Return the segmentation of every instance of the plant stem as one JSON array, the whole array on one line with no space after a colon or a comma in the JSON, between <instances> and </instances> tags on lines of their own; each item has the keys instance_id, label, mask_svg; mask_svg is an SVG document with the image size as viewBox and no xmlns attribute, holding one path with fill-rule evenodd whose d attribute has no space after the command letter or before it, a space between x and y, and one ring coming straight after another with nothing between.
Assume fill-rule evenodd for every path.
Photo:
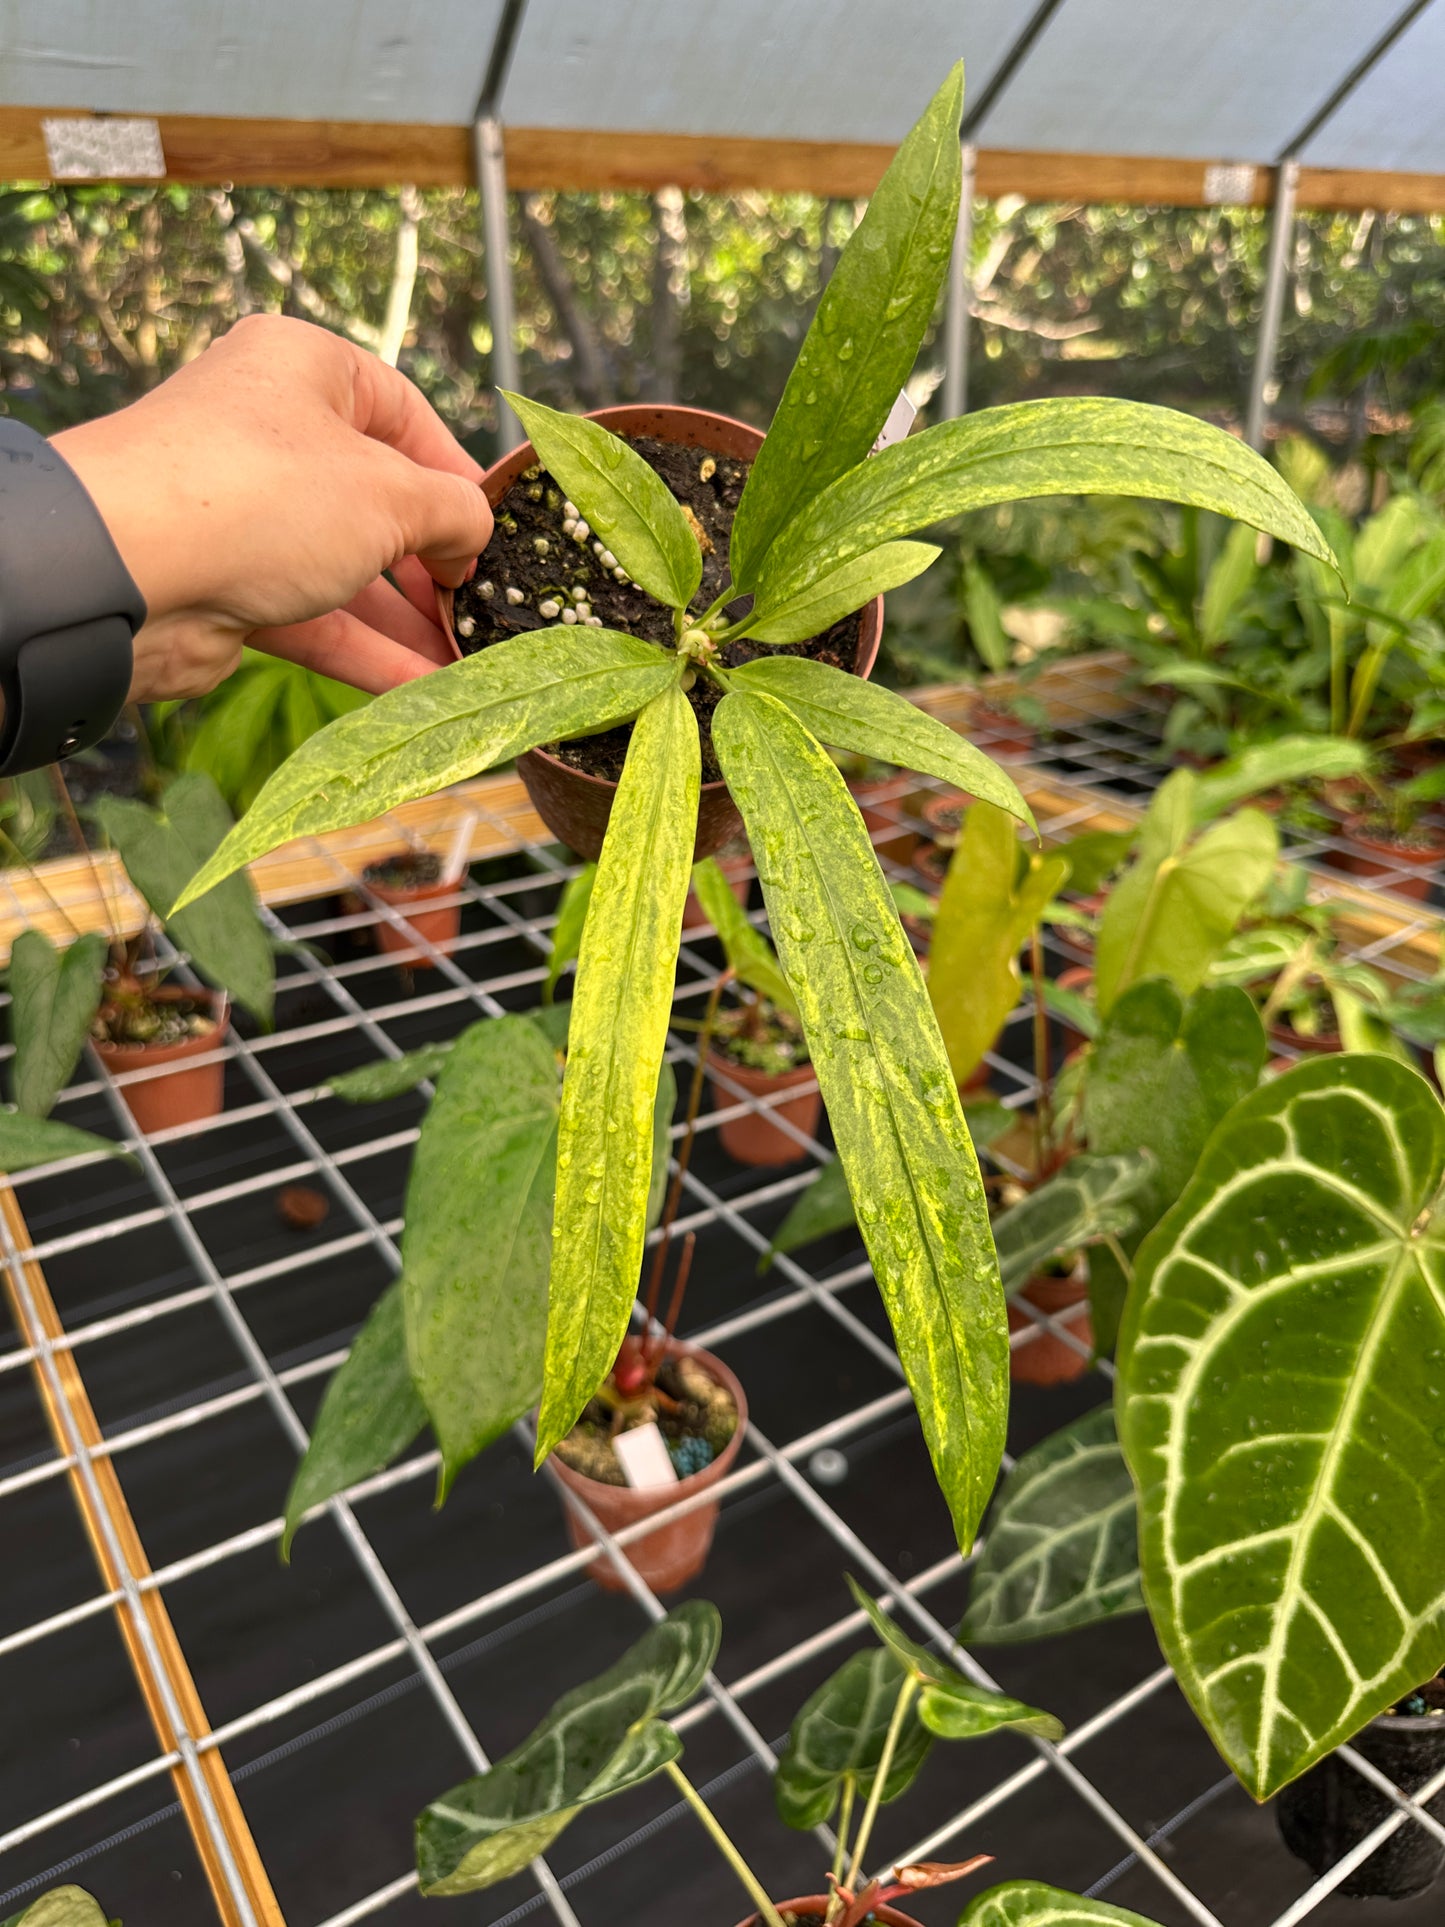
<instances>
[{"instance_id":1,"label":"plant stem","mask_svg":"<svg viewBox=\"0 0 1445 1927\"><path fill-rule=\"evenodd\" d=\"M1038 1088L1035 1116L1035 1181L1042 1182L1047 1174L1045 1168L1052 1132L1052 1091L1048 1013L1043 994L1044 972L1041 927L1035 923L1030 935L1030 967L1033 980L1033 1035L1036 1083Z\"/></svg>"},{"instance_id":2,"label":"plant stem","mask_svg":"<svg viewBox=\"0 0 1445 1927\"><path fill-rule=\"evenodd\" d=\"M666 1770L713 1840L756 1905L759 1914L769 1927L783 1927L781 1916L759 1881L701 1797L674 1761L669 1761Z\"/></svg>"},{"instance_id":3,"label":"plant stem","mask_svg":"<svg viewBox=\"0 0 1445 1927\"><path fill-rule=\"evenodd\" d=\"M847 1884L856 1893L863 1866L863 1862L888 1775L907 1712L919 1690L918 1679L910 1672L902 1682L857 1834Z\"/></svg>"},{"instance_id":4,"label":"plant stem","mask_svg":"<svg viewBox=\"0 0 1445 1927\"><path fill-rule=\"evenodd\" d=\"M832 1921L841 1910L842 1902L837 1889L842 1880L846 1855L847 1837L851 1822L857 1783L853 1775L849 1774L844 1778L837 1833L837 1841L832 1868L833 1889L830 1894L826 1921Z\"/></svg>"}]
</instances>

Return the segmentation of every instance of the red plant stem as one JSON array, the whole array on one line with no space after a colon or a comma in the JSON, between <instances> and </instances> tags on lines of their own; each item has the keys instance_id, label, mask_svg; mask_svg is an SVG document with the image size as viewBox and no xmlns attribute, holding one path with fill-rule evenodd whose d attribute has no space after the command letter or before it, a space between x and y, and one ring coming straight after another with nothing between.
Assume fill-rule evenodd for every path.
<instances>
[{"instance_id":1,"label":"red plant stem","mask_svg":"<svg viewBox=\"0 0 1445 1927\"><path fill-rule=\"evenodd\" d=\"M674 1336L691 1269L696 1241L696 1233L689 1231L684 1240L665 1323L664 1333L658 1353L659 1357Z\"/></svg>"}]
</instances>

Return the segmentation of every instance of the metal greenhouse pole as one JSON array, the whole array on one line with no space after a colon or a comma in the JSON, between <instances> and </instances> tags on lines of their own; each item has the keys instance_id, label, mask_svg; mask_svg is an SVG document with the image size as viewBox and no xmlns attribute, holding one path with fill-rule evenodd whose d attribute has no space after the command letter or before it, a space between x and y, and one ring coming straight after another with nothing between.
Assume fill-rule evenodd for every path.
<instances>
[{"instance_id":1,"label":"metal greenhouse pole","mask_svg":"<svg viewBox=\"0 0 1445 1927\"><path fill-rule=\"evenodd\" d=\"M511 261L505 160L499 102L525 8L525 0L507 0L498 27L473 121L473 146L481 212L487 283L487 302L492 334L492 371L494 388L516 390L519 382L515 337L515 304ZM514 412L498 395L497 452L504 453L525 439Z\"/></svg>"}]
</instances>

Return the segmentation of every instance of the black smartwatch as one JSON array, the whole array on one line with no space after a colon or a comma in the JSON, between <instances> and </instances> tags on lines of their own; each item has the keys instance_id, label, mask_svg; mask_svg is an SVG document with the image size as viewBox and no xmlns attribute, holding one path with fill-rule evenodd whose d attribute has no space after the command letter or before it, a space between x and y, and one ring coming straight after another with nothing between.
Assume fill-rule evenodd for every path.
<instances>
[{"instance_id":1,"label":"black smartwatch","mask_svg":"<svg viewBox=\"0 0 1445 1927\"><path fill-rule=\"evenodd\" d=\"M39 768L98 742L113 725L126 700L132 676L134 635L146 618L146 606L92 500L73 470L43 437L12 419L0 419L0 693L5 701L0 736L0 777Z\"/></svg>"}]
</instances>

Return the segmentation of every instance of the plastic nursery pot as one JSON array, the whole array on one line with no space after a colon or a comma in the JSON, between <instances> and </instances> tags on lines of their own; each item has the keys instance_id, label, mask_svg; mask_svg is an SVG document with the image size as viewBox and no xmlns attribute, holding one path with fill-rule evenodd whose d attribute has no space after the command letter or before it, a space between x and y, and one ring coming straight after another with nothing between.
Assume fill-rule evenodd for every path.
<instances>
[{"instance_id":1,"label":"plastic nursery pot","mask_svg":"<svg viewBox=\"0 0 1445 1927\"><path fill-rule=\"evenodd\" d=\"M1032 1331L1034 1335L1010 1351L1010 1377L1014 1381L1043 1387L1077 1380L1089 1369L1094 1330L1088 1313L1061 1321L1085 1349L1081 1351L1033 1320L1025 1309L1010 1303L1007 1309L1010 1332ZM1039 1275L1029 1280L1021 1296L1042 1313L1056 1318L1089 1299L1087 1274L1082 1258L1066 1277Z\"/></svg>"},{"instance_id":2,"label":"plastic nursery pot","mask_svg":"<svg viewBox=\"0 0 1445 1927\"><path fill-rule=\"evenodd\" d=\"M1397 1809L1347 1762L1332 1754L1279 1793L1275 1813L1283 1840L1292 1853L1319 1874L1328 1870ZM1414 1792L1445 1765L1445 1712L1415 1716L1388 1715L1374 1720L1349 1744L1405 1792ZM1409 1898L1430 1888L1445 1865L1445 1845L1415 1822L1409 1820L1347 1876L1338 1891L1353 1897ZM1445 1820L1445 1792L1425 1804L1430 1814Z\"/></svg>"},{"instance_id":3,"label":"plastic nursery pot","mask_svg":"<svg viewBox=\"0 0 1445 1927\"><path fill-rule=\"evenodd\" d=\"M537 749L519 756L516 766L533 804L554 837L586 860L598 859L617 784L585 773ZM700 446L737 460L752 460L764 440L760 430L726 416L684 407L625 405L596 410L588 417L620 435L649 437L682 446ZM702 784L693 861L716 853L723 845L742 834L742 819L723 781ZM539 458L528 441L487 470L480 485L495 509L521 474ZM874 666L882 631L883 601L879 595L861 611L855 672L866 680ZM452 626L453 592L439 585L437 592L439 619L453 649L459 655Z\"/></svg>"},{"instance_id":4,"label":"plastic nursery pot","mask_svg":"<svg viewBox=\"0 0 1445 1927\"><path fill-rule=\"evenodd\" d=\"M140 1132L148 1136L178 1126L200 1122L220 1114L223 1104L225 1060L217 1054L212 1061L193 1064L189 1061L219 1051L227 1029L228 1003L224 992L161 985L147 993L147 1000L156 1005L191 1003L209 1012L216 1027L207 1033L168 1044L124 1044L91 1040L93 1050L112 1076L163 1066L183 1067L120 1085L120 1092Z\"/></svg>"},{"instance_id":5,"label":"plastic nursery pot","mask_svg":"<svg viewBox=\"0 0 1445 1927\"><path fill-rule=\"evenodd\" d=\"M1417 901L1428 901L1433 883L1432 871L1445 868L1445 837L1420 826L1407 842L1376 836L1364 829L1364 819L1358 815L1349 815L1341 828L1347 849L1334 855L1334 862L1351 874L1377 882L1383 889Z\"/></svg>"},{"instance_id":6,"label":"plastic nursery pot","mask_svg":"<svg viewBox=\"0 0 1445 1927\"><path fill-rule=\"evenodd\" d=\"M367 889L383 903L403 913L404 924L394 924L388 919L379 919L374 927L378 949L385 954L405 953L407 968L426 969L434 967L433 958L417 948L418 940L430 944L443 955L449 955L459 935L461 906L458 881L447 882L441 877L406 885L384 884L373 873L416 853L407 851L367 866L361 878Z\"/></svg>"},{"instance_id":7,"label":"plastic nursery pot","mask_svg":"<svg viewBox=\"0 0 1445 1927\"><path fill-rule=\"evenodd\" d=\"M1334 1054L1343 1050L1343 1040L1339 1033L1331 1031L1312 1034L1302 1034L1286 1023L1273 1023L1268 1026L1267 1035L1272 1045L1283 1051L1308 1054Z\"/></svg>"},{"instance_id":8,"label":"plastic nursery pot","mask_svg":"<svg viewBox=\"0 0 1445 1927\"><path fill-rule=\"evenodd\" d=\"M783 1073L769 1073L742 1064L714 1050L707 1057L714 1108L724 1111L739 1102L717 1077L724 1076L756 1099L799 1088L799 1095L771 1107L772 1117L750 1111L722 1122L717 1129L724 1149L736 1162L751 1166L773 1166L795 1162L806 1154L803 1148L771 1119L778 1116L809 1136L815 1136L821 1115L821 1098L812 1064L803 1064Z\"/></svg>"},{"instance_id":9,"label":"plastic nursery pot","mask_svg":"<svg viewBox=\"0 0 1445 1927\"><path fill-rule=\"evenodd\" d=\"M785 1921L791 1916L801 1921L823 1920L827 1913L828 1897L816 1895L779 1901L774 1904ZM912 1917L891 1906L875 1905L870 1911L868 1920L879 1923L884 1927L919 1927L919 1923ZM755 1913L739 1924L739 1927L760 1927L760 1916Z\"/></svg>"},{"instance_id":10,"label":"plastic nursery pot","mask_svg":"<svg viewBox=\"0 0 1445 1927\"><path fill-rule=\"evenodd\" d=\"M747 1422L747 1401L740 1381L720 1359L706 1351L671 1339L666 1346L666 1357L691 1356L732 1395L737 1413L737 1428L721 1453L704 1469L672 1484L640 1489L603 1483L571 1469L554 1453L549 1461L564 1488L564 1512L572 1545L580 1551L596 1544L591 1533L565 1497L574 1494L610 1534L702 1493L721 1482L738 1455ZM715 1499L694 1506L680 1517L628 1543L624 1549L631 1564L653 1591L661 1593L677 1590L702 1570L712 1543L720 1502ZM607 1554L601 1553L587 1565L588 1574L603 1591L616 1592L626 1589Z\"/></svg>"},{"instance_id":11,"label":"plastic nursery pot","mask_svg":"<svg viewBox=\"0 0 1445 1927\"><path fill-rule=\"evenodd\" d=\"M750 851L733 855L718 855L716 860L738 903L746 909L754 869ZM694 891L690 889L685 901L681 927L684 932L707 927L710 922Z\"/></svg>"}]
</instances>

